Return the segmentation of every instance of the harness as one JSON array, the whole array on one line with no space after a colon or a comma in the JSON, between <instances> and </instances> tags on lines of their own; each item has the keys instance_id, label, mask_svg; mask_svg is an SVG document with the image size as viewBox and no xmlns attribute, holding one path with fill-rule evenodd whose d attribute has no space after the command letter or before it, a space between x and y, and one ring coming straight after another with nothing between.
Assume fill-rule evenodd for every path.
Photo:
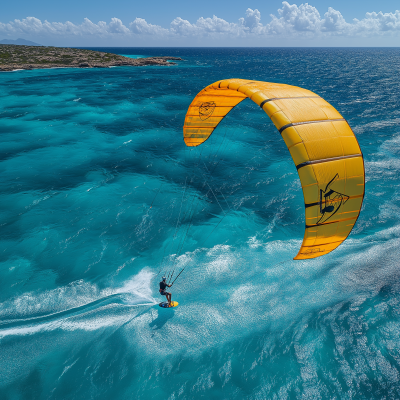
<instances>
[{"instance_id":1,"label":"harness","mask_svg":"<svg viewBox=\"0 0 400 400\"><path fill-rule=\"evenodd\" d=\"M160 288L159 291L161 295L165 295L165 291L166 287L163 289Z\"/></svg>"}]
</instances>

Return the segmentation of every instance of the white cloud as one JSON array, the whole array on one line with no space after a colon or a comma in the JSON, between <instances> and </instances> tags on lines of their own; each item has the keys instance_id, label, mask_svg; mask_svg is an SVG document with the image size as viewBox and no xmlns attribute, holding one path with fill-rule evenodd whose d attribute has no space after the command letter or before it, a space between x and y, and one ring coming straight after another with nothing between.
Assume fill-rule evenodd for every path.
<instances>
[{"instance_id":1,"label":"white cloud","mask_svg":"<svg viewBox=\"0 0 400 400\"><path fill-rule=\"evenodd\" d=\"M357 38L368 37L397 37L400 31L400 10L392 13L372 12L367 13L364 19L347 22L339 11L329 7L322 18L320 12L313 6L307 3L296 5L284 1L281 8L277 10L277 15L270 15L269 21L263 25L260 10L248 8L245 12L245 17L241 18L236 22L229 22L216 16L210 17L202 17L193 23L180 17L175 18L167 28L152 24L141 18L137 18L126 26L119 18L111 18L109 23L102 21L95 23L86 18L78 25L68 22L43 22L34 17L28 17L24 19L7 22L0 22L0 34L15 37L24 36L29 39L38 38L74 38L124 40L130 41L141 38L151 37L164 43L184 38L192 40L198 38L204 38L210 41L202 43L211 44L217 43L221 38L238 38L244 43L253 43L255 38L261 43L269 44L268 39L280 38L293 39L300 38L314 39L341 37Z\"/></svg>"},{"instance_id":2,"label":"white cloud","mask_svg":"<svg viewBox=\"0 0 400 400\"><path fill-rule=\"evenodd\" d=\"M12 23L11 21L10 25L14 28L12 29L18 30L24 33L38 33L45 29L45 25L38 19L33 17L29 17L21 21L17 19Z\"/></svg>"},{"instance_id":3,"label":"white cloud","mask_svg":"<svg viewBox=\"0 0 400 400\"><path fill-rule=\"evenodd\" d=\"M171 23L170 33L173 34L183 36L211 36L221 34L235 34L238 29L238 24L228 22L214 15L212 18L204 18L202 17L197 20L196 23L192 24L190 22L179 17L175 18Z\"/></svg>"},{"instance_id":4,"label":"white cloud","mask_svg":"<svg viewBox=\"0 0 400 400\"><path fill-rule=\"evenodd\" d=\"M131 31L124 25L120 19L116 18L112 18L109 24L105 22L101 21L96 24L85 18L81 25L76 25L68 21L64 23L56 22L51 23L47 21L42 22L38 19L34 17L27 17L21 21L17 19L7 24L0 23L0 32L8 34L22 34L43 36L50 35L59 35L63 36L68 35L87 35L102 36L112 34L122 34L124 35L131 34Z\"/></svg>"},{"instance_id":5,"label":"white cloud","mask_svg":"<svg viewBox=\"0 0 400 400\"><path fill-rule=\"evenodd\" d=\"M262 24L260 22L261 18L261 14L257 9L253 10L249 8L246 11L246 17L244 18L240 18L239 21L244 27L249 29L250 32L260 32L260 28L262 28Z\"/></svg>"},{"instance_id":6,"label":"white cloud","mask_svg":"<svg viewBox=\"0 0 400 400\"><path fill-rule=\"evenodd\" d=\"M104 36L108 34L107 25L107 23L103 21L100 21L96 24L91 21L87 18L85 18L83 23L80 27L80 34L85 35L100 35Z\"/></svg>"},{"instance_id":7,"label":"white cloud","mask_svg":"<svg viewBox=\"0 0 400 400\"><path fill-rule=\"evenodd\" d=\"M134 21L129 24L130 29L133 34L142 35L156 35L161 36L167 34L169 34L169 30L161 27L157 25L153 25L148 23L144 19L140 18L136 18Z\"/></svg>"},{"instance_id":8,"label":"white cloud","mask_svg":"<svg viewBox=\"0 0 400 400\"><path fill-rule=\"evenodd\" d=\"M121 20L117 18L112 18L111 21L108 26L110 34L111 33L116 33L125 34L129 34L130 32L130 30L124 25L123 24Z\"/></svg>"},{"instance_id":9,"label":"white cloud","mask_svg":"<svg viewBox=\"0 0 400 400\"><path fill-rule=\"evenodd\" d=\"M293 29L296 31L314 31L318 30L321 22L320 15L318 11L315 7L311 6L307 3L298 6L294 4L292 5L285 1L281 4L283 5L282 9L279 9L278 12L281 17L280 20L276 19L281 25L287 29Z\"/></svg>"},{"instance_id":10,"label":"white cloud","mask_svg":"<svg viewBox=\"0 0 400 400\"><path fill-rule=\"evenodd\" d=\"M197 26L195 24L191 24L190 22L179 17L174 19L171 23L171 33L172 33L183 36L194 35L199 33L198 30Z\"/></svg>"},{"instance_id":11,"label":"white cloud","mask_svg":"<svg viewBox=\"0 0 400 400\"><path fill-rule=\"evenodd\" d=\"M229 23L222 19L215 16L215 15L211 18L204 18L202 17L197 21L196 26L199 31L206 33L214 33L212 32L221 33L230 33L235 31L237 25L233 23Z\"/></svg>"},{"instance_id":12,"label":"white cloud","mask_svg":"<svg viewBox=\"0 0 400 400\"><path fill-rule=\"evenodd\" d=\"M396 9L395 13L383 13L381 12L377 13L375 12L367 13L365 19L361 20L354 19L354 24L358 29L360 31L375 32L400 31L400 11Z\"/></svg>"},{"instance_id":13,"label":"white cloud","mask_svg":"<svg viewBox=\"0 0 400 400\"><path fill-rule=\"evenodd\" d=\"M324 20L322 20L321 29L322 31L333 32L344 32L349 29L350 25L350 24L346 23L345 19L344 18L340 12L333 9L333 8L329 7L328 12L324 14Z\"/></svg>"}]
</instances>

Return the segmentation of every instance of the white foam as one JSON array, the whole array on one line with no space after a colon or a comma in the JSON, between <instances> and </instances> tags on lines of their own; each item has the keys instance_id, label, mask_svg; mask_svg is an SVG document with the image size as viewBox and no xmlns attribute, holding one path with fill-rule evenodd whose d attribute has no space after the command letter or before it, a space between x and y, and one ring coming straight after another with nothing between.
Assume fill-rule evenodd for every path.
<instances>
[{"instance_id":1,"label":"white foam","mask_svg":"<svg viewBox=\"0 0 400 400\"><path fill-rule=\"evenodd\" d=\"M139 274L126 281L123 286L115 288L108 288L101 290L95 285L82 280L63 287L37 294L33 292L28 293L0 304L0 317L3 321L7 321L7 317L12 315L14 318L9 323L17 322L15 315L26 320L20 320L22 326L8 329L0 329L0 338L9 335L17 335L31 334L43 330L52 330L58 328L69 330L79 329L92 330L115 324L121 321L126 321L126 315L103 315L99 319L98 314L108 308L135 307L156 304L156 300L152 297L151 286L151 280L155 274L147 270L142 270ZM106 299L117 294L122 295L123 304L115 303L95 306L87 310L83 309L80 313L72 315L67 312L74 313L74 309L81 307L102 299ZM52 321L40 323L43 318L53 317ZM58 318L56 314L68 311Z\"/></svg>"}]
</instances>

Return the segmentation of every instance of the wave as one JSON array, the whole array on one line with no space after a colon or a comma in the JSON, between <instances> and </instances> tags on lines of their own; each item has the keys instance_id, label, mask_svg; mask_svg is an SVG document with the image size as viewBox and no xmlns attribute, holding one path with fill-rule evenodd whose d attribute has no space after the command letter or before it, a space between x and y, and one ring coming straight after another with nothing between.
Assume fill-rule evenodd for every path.
<instances>
[{"instance_id":1,"label":"wave","mask_svg":"<svg viewBox=\"0 0 400 400\"><path fill-rule=\"evenodd\" d=\"M81 329L90 330L114 324L125 319L126 315L99 317L98 314L102 314L107 310L111 315L119 309L124 308L150 307L158 303L151 295L151 281L155 274L147 270L142 270L139 274L127 281L122 287L99 289L96 285L81 281L75 282L69 285L41 293L28 293L0 304L0 338L9 335L31 334L43 330L51 330L59 328L68 329Z\"/></svg>"}]
</instances>

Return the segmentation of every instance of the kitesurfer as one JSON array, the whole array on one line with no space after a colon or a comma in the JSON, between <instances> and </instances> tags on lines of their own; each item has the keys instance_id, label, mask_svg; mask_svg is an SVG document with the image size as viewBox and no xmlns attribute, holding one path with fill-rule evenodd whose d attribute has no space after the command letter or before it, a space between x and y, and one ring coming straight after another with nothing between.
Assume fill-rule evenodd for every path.
<instances>
[{"instance_id":1,"label":"kitesurfer","mask_svg":"<svg viewBox=\"0 0 400 400\"><path fill-rule=\"evenodd\" d=\"M166 277L163 277L162 280L159 285L160 285L160 290L159 290L161 295L165 295L167 299L169 307L171 304L171 293L165 291L166 287L170 287L173 285L168 285L166 282Z\"/></svg>"}]
</instances>

